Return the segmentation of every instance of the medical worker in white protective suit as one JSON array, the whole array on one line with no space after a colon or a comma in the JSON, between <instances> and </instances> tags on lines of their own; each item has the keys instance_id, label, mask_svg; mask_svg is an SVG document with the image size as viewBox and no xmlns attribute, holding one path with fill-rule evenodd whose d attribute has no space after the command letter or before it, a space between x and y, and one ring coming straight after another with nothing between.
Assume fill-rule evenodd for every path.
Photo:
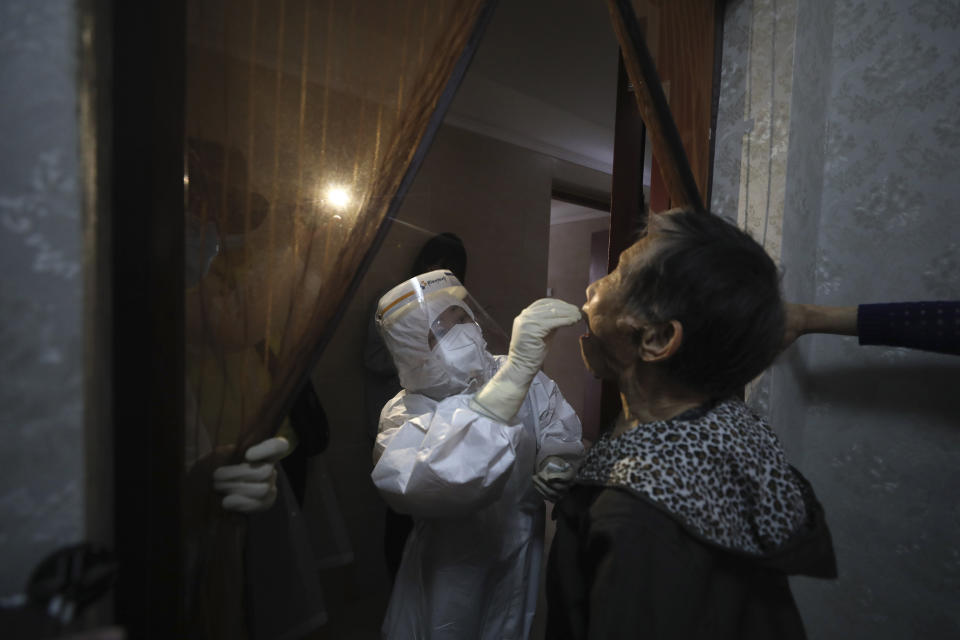
<instances>
[{"instance_id":1,"label":"medical worker in white protective suit","mask_svg":"<svg viewBox=\"0 0 960 640\"><path fill-rule=\"evenodd\" d=\"M384 637L392 639L523 640L528 637L535 612L544 530L544 496L552 499L570 485L582 453L580 421L553 381L539 371L547 350L545 339L558 327L574 324L581 317L577 307L558 300L544 299L533 303L515 319L508 356L490 355L468 293L450 271L439 270L403 282L381 298L377 313L377 324L394 359L403 390L383 407L374 454L373 481L391 508L414 516L416 526L406 546L384 623Z\"/></svg>"}]
</instances>

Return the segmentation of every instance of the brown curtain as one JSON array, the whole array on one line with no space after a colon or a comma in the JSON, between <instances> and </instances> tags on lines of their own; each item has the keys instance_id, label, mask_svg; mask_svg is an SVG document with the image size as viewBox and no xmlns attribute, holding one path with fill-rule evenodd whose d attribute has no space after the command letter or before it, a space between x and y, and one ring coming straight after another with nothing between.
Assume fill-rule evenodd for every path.
<instances>
[{"instance_id":1,"label":"brown curtain","mask_svg":"<svg viewBox=\"0 0 960 640\"><path fill-rule=\"evenodd\" d=\"M425 133L427 125L487 2L483 0L407 0L364 2L353 0L194 0L188 6L185 203L187 215L187 463L187 553L190 563L186 596L193 637L244 637L240 599L243 571L239 561L243 540L242 520L225 517L210 489L210 469L242 454L243 449L277 432L292 395L316 356L318 344L378 232Z\"/></svg>"}]
</instances>

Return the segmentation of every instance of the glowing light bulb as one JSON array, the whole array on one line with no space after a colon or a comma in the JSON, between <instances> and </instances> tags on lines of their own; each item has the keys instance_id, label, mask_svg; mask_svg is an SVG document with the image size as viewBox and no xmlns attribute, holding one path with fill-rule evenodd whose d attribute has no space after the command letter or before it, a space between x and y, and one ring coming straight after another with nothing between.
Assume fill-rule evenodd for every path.
<instances>
[{"instance_id":1,"label":"glowing light bulb","mask_svg":"<svg viewBox=\"0 0 960 640\"><path fill-rule=\"evenodd\" d=\"M335 186L330 186L326 192L326 199L334 208L343 209L350 203L351 199L349 191L343 187Z\"/></svg>"}]
</instances>

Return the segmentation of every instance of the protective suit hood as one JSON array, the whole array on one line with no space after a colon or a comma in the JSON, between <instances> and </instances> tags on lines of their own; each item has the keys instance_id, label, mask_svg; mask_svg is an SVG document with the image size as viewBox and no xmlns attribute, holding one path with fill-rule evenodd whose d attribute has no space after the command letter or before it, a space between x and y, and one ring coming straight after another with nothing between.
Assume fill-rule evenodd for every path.
<instances>
[{"instance_id":1,"label":"protective suit hood","mask_svg":"<svg viewBox=\"0 0 960 640\"><path fill-rule=\"evenodd\" d=\"M409 392L422 394L437 400L458 394L477 391L496 371L496 363L487 348L482 329L476 322L476 315L470 304L467 291L449 270L436 270L407 280L392 289L379 300L376 322L397 369L401 385ZM461 308L470 320L444 326L444 319L451 308ZM431 331L435 341L431 347Z\"/></svg>"}]
</instances>

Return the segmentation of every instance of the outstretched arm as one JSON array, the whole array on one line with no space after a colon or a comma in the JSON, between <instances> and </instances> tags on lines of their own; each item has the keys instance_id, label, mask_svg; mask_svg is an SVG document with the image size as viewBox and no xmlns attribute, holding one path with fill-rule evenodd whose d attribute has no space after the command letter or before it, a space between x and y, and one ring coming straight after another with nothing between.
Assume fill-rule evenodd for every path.
<instances>
[{"instance_id":1,"label":"outstretched arm","mask_svg":"<svg viewBox=\"0 0 960 640\"><path fill-rule=\"evenodd\" d=\"M799 336L811 333L823 333L843 335L857 335L857 306L829 306L786 303L786 333L784 339L784 348L789 347Z\"/></svg>"},{"instance_id":2,"label":"outstretched arm","mask_svg":"<svg viewBox=\"0 0 960 640\"><path fill-rule=\"evenodd\" d=\"M786 329L783 347L787 347L801 335L809 333L824 333L859 336L860 345L879 345L903 347L950 354L960 354L960 300L866 304L855 306L829 306L786 303Z\"/></svg>"}]
</instances>

